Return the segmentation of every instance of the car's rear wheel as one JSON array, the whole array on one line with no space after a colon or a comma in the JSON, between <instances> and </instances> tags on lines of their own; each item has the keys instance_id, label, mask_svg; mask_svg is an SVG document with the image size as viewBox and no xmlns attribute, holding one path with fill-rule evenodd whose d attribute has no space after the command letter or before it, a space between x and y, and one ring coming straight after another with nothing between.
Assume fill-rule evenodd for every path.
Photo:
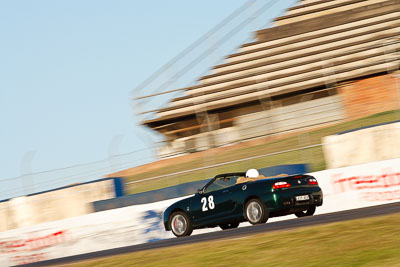
<instances>
[{"instance_id":1,"label":"car's rear wheel","mask_svg":"<svg viewBox=\"0 0 400 267\"><path fill-rule=\"evenodd\" d=\"M252 225L259 224L265 223L268 219L269 215L269 213L264 204L258 199L251 199L246 203L245 208L245 214L246 218Z\"/></svg>"},{"instance_id":2,"label":"car's rear wheel","mask_svg":"<svg viewBox=\"0 0 400 267\"><path fill-rule=\"evenodd\" d=\"M221 224L219 225L222 230L224 230L236 228L240 225L239 224L238 222L234 223L229 223Z\"/></svg>"},{"instance_id":3,"label":"car's rear wheel","mask_svg":"<svg viewBox=\"0 0 400 267\"><path fill-rule=\"evenodd\" d=\"M312 206L310 207L306 210L298 212L297 212L294 214L298 217L302 217L311 216L315 213L316 207L317 206Z\"/></svg>"},{"instance_id":4,"label":"car's rear wheel","mask_svg":"<svg viewBox=\"0 0 400 267\"><path fill-rule=\"evenodd\" d=\"M192 233L193 229L191 222L186 213L180 211L174 213L170 216L169 225L171 230L175 236L179 237L188 236Z\"/></svg>"}]
</instances>

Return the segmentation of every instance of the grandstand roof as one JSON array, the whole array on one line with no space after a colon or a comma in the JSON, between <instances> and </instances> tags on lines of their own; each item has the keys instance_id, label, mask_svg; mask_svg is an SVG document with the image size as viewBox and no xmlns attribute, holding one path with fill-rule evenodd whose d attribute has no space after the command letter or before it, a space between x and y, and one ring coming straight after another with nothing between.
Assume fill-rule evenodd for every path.
<instances>
[{"instance_id":1,"label":"grandstand roof","mask_svg":"<svg viewBox=\"0 0 400 267\"><path fill-rule=\"evenodd\" d=\"M172 100L167 107L157 110L157 117L143 123L152 127L156 127L176 118L193 115L198 110L214 110L237 105L243 103L255 101L261 97L282 95L325 85L329 81L339 82L349 80L398 68L400 40L400 0L304 0L289 9L285 15L275 19L277 26L261 30L256 33L257 41L242 45L236 53L227 56L225 63L214 67L212 74L201 77L196 85L185 89L185 96L179 97Z\"/></svg>"}]
</instances>

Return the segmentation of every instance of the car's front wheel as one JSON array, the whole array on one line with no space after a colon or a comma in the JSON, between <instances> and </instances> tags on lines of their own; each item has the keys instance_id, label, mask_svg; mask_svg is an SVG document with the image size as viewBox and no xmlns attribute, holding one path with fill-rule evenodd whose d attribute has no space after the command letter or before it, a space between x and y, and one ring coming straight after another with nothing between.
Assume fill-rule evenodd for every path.
<instances>
[{"instance_id":1,"label":"car's front wheel","mask_svg":"<svg viewBox=\"0 0 400 267\"><path fill-rule=\"evenodd\" d=\"M222 230L224 230L236 228L240 225L239 224L238 222L234 223L229 223L221 224L219 225Z\"/></svg>"},{"instance_id":2,"label":"car's front wheel","mask_svg":"<svg viewBox=\"0 0 400 267\"><path fill-rule=\"evenodd\" d=\"M316 207L317 206L313 206L309 207L307 210L303 211L297 212L294 214L298 217L302 217L311 216L315 213Z\"/></svg>"},{"instance_id":3,"label":"car's front wheel","mask_svg":"<svg viewBox=\"0 0 400 267\"><path fill-rule=\"evenodd\" d=\"M169 224L170 228L175 236L179 237L188 236L192 233L193 229L191 222L185 212L180 211L173 213L170 217Z\"/></svg>"},{"instance_id":4,"label":"car's front wheel","mask_svg":"<svg viewBox=\"0 0 400 267\"><path fill-rule=\"evenodd\" d=\"M264 204L258 199L251 199L246 203L245 208L245 214L246 218L252 225L259 224L265 223L268 219L269 215L269 213Z\"/></svg>"}]
</instances>

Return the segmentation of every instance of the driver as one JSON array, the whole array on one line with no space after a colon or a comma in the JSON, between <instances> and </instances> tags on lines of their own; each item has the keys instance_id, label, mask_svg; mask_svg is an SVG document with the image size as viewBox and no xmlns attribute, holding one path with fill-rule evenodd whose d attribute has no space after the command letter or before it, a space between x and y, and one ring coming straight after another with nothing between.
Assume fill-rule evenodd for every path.
<instances>
[{"instance_id":1,"label":"driver","mask_svg":"<svg viewBox=\"0 0 400 267\"><path fill-rule=\"evenodd\" d=\"M254 181L260 176L258 170L252 168L252 169L247 170L245 177L239 177L236 182L236 184L242 183L250 181Z\"/></svg>"},{"instance_id":2,"label":"driver","mask_svg":"<svg viewBox=\"0 0 400 267\"><path fill-rule=\"evenodd\" d=\"M246 174L246 178L257 178L259 175L259 173L257 169L252 168L248 170L247 170Z\"/></svg>"}]
</instances>

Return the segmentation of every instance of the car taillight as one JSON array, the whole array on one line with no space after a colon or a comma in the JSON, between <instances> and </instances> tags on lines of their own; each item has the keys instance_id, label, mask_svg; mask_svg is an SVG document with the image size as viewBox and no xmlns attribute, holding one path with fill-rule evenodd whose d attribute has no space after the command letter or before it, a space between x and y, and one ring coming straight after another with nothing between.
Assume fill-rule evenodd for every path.
<instances>
[{"instance_id":1,"label":"car taillight","mask_svg":"<svg viewBox=\"0 0 400 267\"><path fill-rule=\"evenodd\" d=\"M277 182L273 185L273 189L286 188L290 187L291 185L288 183L284 181L280 181L282 182Z\"/></svg>"},{"instance_id":2,"label":"car taillight","mask_svg":"<svg viewBox=\"0 0 400 267\"><path fill-rule=\"evenodd\" d=\"M311 178L308 180L308 184L313 185L318 185L318 183L316 179L315 178Z\"/></svg>"}]
</instances>

